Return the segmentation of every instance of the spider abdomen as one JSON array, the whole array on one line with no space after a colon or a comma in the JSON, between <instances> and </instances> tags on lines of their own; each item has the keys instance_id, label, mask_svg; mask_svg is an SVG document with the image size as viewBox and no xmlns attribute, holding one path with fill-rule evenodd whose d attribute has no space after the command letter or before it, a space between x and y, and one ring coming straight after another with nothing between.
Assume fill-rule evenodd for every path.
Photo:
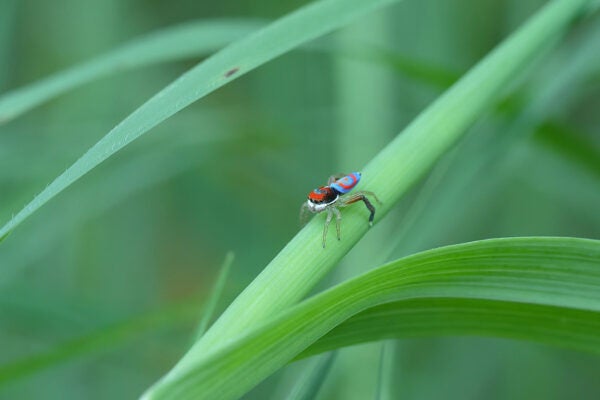
<instances>
[{"instance_id":1,"label":"spider abdomen","mask_svg":"<svg viewBox=\"0 0 600 400\"><path fill-rule=\"evenodd\" d=\"M330 187L334 189L341 194L349 193L353 188L357 185L361 178L361 172L353 172L337 180L330 184Z\"/></svg>"}]
</instances>

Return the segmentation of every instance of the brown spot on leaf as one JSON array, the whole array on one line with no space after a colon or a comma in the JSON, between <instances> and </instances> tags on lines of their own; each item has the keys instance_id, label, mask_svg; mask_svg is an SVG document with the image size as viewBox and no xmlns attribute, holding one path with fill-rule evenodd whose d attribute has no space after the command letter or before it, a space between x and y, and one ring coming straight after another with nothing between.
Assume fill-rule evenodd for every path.
<instances>
[{"instance_id":1,"label":"brown spot on leaf","mask_svg":"<svg viewBox=\"0 0 600 400\"><path fill-rule=\"evenodd\" d=\"M231 76L235 74L235 73L239 71L239 67L235 67L226 72L224 75L226 78Z\"/></svg>"}]
</instances>

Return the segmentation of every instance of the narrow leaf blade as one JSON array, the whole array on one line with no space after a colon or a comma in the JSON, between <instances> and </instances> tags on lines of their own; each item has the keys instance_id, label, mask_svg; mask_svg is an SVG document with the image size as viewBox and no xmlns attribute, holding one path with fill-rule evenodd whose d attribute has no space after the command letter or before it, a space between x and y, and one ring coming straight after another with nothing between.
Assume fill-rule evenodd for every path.
<instances>
[{"instance_id":1,"label":"narrow leaf blade","mask_svg":"<svg viewBox=\"0 0 600 400\"><path fill-rule=\"evenodd\" d=\"M7 93L0 97L0 124L7 122L43 103L68 91L97 79L116 73L158 63L177 60L188 57L204 55L217 50L231 42L256 30L264 24L259 20L212 20L191 22L152 33L128 43L117 49L87 62L72 67L41 80Z\"/></svg>"},{"instance_id":2,"label":"narrow leaf blade","mask_svg":"<svg viewBox=\"0 0 600 400\"><path fill-rule=\"evenodd\" d=\"M12 230L42 206L99 164L137 138L187 106L240 76L298 46L340 27L361 15L400 0L375 0L367 2L360 0L324 0L304 7L278 20L249 36L230 45L190 70L158 93L121 122L49 185L0 229L0 237Z\"/></svg>"}]
</instances>

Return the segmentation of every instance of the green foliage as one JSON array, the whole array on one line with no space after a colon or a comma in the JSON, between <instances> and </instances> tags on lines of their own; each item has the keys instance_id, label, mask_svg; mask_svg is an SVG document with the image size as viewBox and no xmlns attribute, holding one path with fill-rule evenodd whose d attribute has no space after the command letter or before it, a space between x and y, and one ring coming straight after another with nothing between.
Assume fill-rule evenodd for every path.
<instances>
[{"instance_id":1,"label":"green foliage","mask_svg":"<svg viewBox=\"0 0 600 400\"><path fill-rule=\"evenodd\" d=\"M482 332L547 342L600 353L600 339L597 334L600 321L600 272L597 267L600 256L600 241L565 238L518 238L490 240L440 248L404 258L339 285L300 304L218 348L205 353L199 363L188 369L170 376L165 384L147 394L146 398L187 399L236 398L297 355L320 337L361 311L385 303L404 300L408 303L395 306L408 314L424 311L428 305L430 311L412 325L409 317L403 332L414 335L435 331L440 323L434 319L429 327L419 327L427 316L449 310L454 312L445 316L442 333L474 334ZM389 320L384 313L371 328L372 319L363 320L357 332L353 333L350 343L371 340L372 336L364 332L370 329L381 331L383 338L389 332L399 333L399 328L381 329L381 325L404 322ZM446 310L436 310L430 300L445 304ZM414 299L429 299L429 304L420 303ZM453 327L449 322L451 316L457 319ZM572 333L572 326L577 326L577 336ZM382 312L380 307L367 314ZM345 341L336 341L335 348ZM359 322L364 314L356 316ZM459 314L467 309L469 313Z\"/></svg>"},{"instance_id":2,"label":"green foliage","mask_svg":"<svg viewBox=\"0 0 600 400\"><path fill-rule=\"evenodd\" d=\"M412 299L387 303L370 308L353 316L329 332L300 354L298 358L306 357L347 346L385 339L407 337L423 337L445 335L450 336L467 335L500 337L541 342L547 344L596 354L600 352L600 339L597 334L600 324L599 312L581 308L561 307L511 301L485 300L481 299L433 297Z\"/></svg>"},{"instance_id":3,"label":"green foliage","mask_svg":"<svg viewBox=\"0 0 600 400\"><path fill-rule=\"evenodd\" d=\"M263 25L259 21L245 20L224 20L220 21L204 21L188 23L151 34L104 55L79 66L73 67L43 80L4 95L0 99L0 123L5 123L38 105L77 87L94 80L115 73L163 62L171 62L179 59L201 56L212 53L233 41L249 34Z\"/></svg>"},{"instance_id":4,"label":"green foliage","mask_svg":"<svg viewBox=\"0 0 600 400\"><path fill-rule=\"evenodd\" d=\"M554 0L541 7L536 0L513 3L466 0L413 2L342 0L322 0L296 9L283 2L182 4L176 10L159 3L85 2L61 0L31 8L12 1L0 6L0 75L0 129L0 216L4 221L21 209L0 231L0 391L7 398L134 398L145 392L145 398L306 398L355 400L370 398L472 398L509 399L593 397L598 391L600 307L600 242L600 236L597 125L600 26L592 0ZM325 250L320 246L324 215L318 215L297 233L297 209L308 190L323 183L329 174L353 170L364 173L359 189L375 191L384 203L377 206L376 226L369 232L363 205L343 209L341 242L331 232ZM385 339L396 340L389 346L344 347ZM512 339L508 341L486 339L479 350L474 336ZM466 347L441 337L465 336ZM349 351L361 350L360 358L348 358ZM194 67L195 59L217 52ZM208 299L202 312L195 299ZM313 41L341 27L344 31ZM340 263L342 274L330 274Z\"/></svg>"},{"instance_id":5,"label":"green foliage","mask_svg":"<svg viewBox=\"0 0 600 400\"><path fill-rule=\"evenodd\" d=\"M233 253L228 252L221 268L221 271L215 284L215 286L204 311L202 318L196 330L195 340L198 340L206 331L210 322L214 317L215 310L220 299L221 298L225 283L229 275L232 262L233 264L234 257Z\"/></svg>"},{"instance_id":6,"label":"green foliage","mask_svg":"<svg viewBox=\"0 0 600 400\"><path fill-rule=\"evenodd\" d=\"M8 222L0 230L0 238L13 229L44 204L99 164L143 134L174 114L222 86L263 64L307 41L313 39L347 23L362 14L398 0L375 0L367 3L356 0L326 0L304 8L257 32L244 38L225 48L184 74L150 99L116 126L63 173L59 176ZM37 97L37 93L28 93L25 97ZM67 77L74 74L71 70ZM171 45L167 42L162 47Z\"/></svg>"},{"instance_id":7,"label":"green foliage","mask_svg":"<svg viewBox=\"0 0 600 400\"><path fill-rule=\"evenodd\" d=\"M523 68L557 31L562 30L572 17L578 15L580 8L571 2L554 2L538 14L525 26L480 63L423 113L361 171L368 184L363 188L376 192L384 204L377 209L379 218L387 213L398 200L465 131L518 71ZM172 388L179 385L180 379L187 379L187 371L196 369L196 365L203 360L208 352L233 339L257 323L263 321L302 298L321 280L365 233L368 227L357 213L348 212L345 218L344 241L320 250L320 233L323 219L315 218L295 237L229 307L202 339L198 341L162 383L148 393L151 398L154 392L169 396L169 389L162 390L162 385ZM169 383L174 380L179 383L174 385Z\"/></svg>"},{"instance_id":8,"label":"green foliage","mask_svg":"<svg viewBox=\"0 0 600 400\"><path fill-rule=\"evenodd\" d=\"M314 399L317 395L320 389L327 377L327 373L330 369L334 360L335 353L331 352L320 357L315 358L313 365L306 369L304 376L300 377L290 393L286 398L288 400L307 400Z\"/></svg>"},{"instance_id":9,"label":"green foliage","mask_svg":"<svg viewBox=\"0 0 600 400\"><path fill-rule=\"evenodd\" d=\"M20 360L0 366L0 385L4 385L32 374L49 367L55 366L68 361L121 345L138 339L145 334L185 322L193 321L198 315L198 305L191 302L174 305L159 311L127 320L98 330L87 336L65 342L48 350Z\"/></svg>"}]
</instances>

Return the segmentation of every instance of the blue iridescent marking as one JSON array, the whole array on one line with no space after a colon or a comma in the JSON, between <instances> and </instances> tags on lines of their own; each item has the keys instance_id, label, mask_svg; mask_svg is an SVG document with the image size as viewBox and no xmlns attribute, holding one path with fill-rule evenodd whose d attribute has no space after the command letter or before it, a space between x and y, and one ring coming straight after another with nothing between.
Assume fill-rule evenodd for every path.
<instances>
[{"instance_id":1,"label":"blue iridescent marking","mask_svg":"<svg viewBox=\"0 0 600 400\"><path fill-rule=\"evenodd\" d=\"M343 194L347 193L353 189L357 185L361 178L361 172L354 172L341 178L332 183L330 187Z\"/></svg>"}]
</instances>

